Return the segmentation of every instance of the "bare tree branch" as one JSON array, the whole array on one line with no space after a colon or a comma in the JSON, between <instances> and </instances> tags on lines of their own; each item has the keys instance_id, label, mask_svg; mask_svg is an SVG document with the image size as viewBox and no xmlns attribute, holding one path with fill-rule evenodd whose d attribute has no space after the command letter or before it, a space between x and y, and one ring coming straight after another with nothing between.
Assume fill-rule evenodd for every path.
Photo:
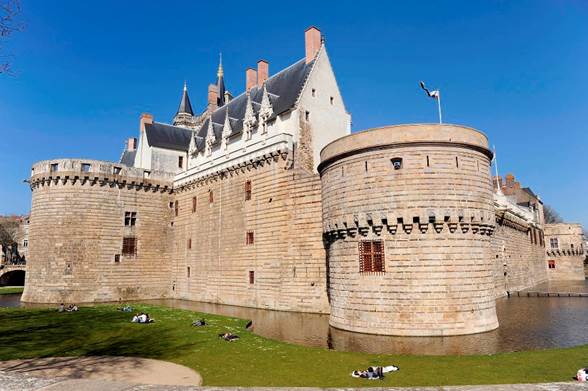
<instances>
[{"instance_id":1,"label":"bare tree branch","mask_svg":"<svg viewBox=\"0 0 588 391\"><path fill-rule=\"evenodd\" d=\"M20 0L0 0L0 42L4 41L15 32L23 30L23 25L18 21L17 16L21 13ZM10 57L2 52L2 48L0 45L0 74L5 73L11 73L10 61Z\"/></svg>"},{"instance_id":2,"label":"bare tree branch","mask_svg":"<svg viewBox=\"0 0 588 391\"><path fill-rule=\"evenodd\" d=\"M563 223L563 220L555 209L550 206L546 204L545 204L543 208L544 210L544 215L545 223L550 224L559 223Z\"/></svg>"}]
</instances>

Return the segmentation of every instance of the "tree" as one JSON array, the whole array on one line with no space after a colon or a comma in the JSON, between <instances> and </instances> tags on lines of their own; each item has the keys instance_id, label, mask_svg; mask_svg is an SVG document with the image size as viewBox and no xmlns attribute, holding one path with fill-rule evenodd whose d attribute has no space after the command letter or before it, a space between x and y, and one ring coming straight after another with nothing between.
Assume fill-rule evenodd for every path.
<instances>
[{"instance_id":1,"label":"tree","mask_svg":"<svg viewBox=\"0 0 588 391\"><path fill-rule=\"evenodd\" d=\"M21 13L20 0L0 0L0 73L11 73L10 61L10 57L3 53L2 46L5 40L15 32L22 30L22 24L17 20L17 16Z\"/></svg>"},{"instance_id":2,"label":"tree","mask_svg":"<svg viewBox=\"0 0 588 391\"><path fill-rule=\"evenodd\" d=\"M2 254L7 257L11 257L14 247L17 242L17 237L18 233L19 223L18 219L14 217L0 217L0 244L2 247Z\"/></svg>"},{"instance_id":3,"label":"tree","mask_svg":"<svg viewBox=\"0 0 588 391\"><path fill-rule=\"evenodd\" d=\"M546 224L563 223L563 220L555 209L550 206L545 204L543 208L545 222Z\"/></svg>"}]
</instances>

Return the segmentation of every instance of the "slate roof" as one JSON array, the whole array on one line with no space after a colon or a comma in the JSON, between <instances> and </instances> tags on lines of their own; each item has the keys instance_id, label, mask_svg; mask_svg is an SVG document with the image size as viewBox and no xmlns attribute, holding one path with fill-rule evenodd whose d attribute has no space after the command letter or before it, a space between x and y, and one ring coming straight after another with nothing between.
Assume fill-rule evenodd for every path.
<instances>
[{"instance_id":1,"label":"slate roof","mask_svg":"<svg viewBox=\"0 0 588 391\"><path fill-rule=\"evenodd\" d=\"M194 115L191 104L188 94L186 86L184 86L182 98L178 109L177 114L182 113L186 113L192 115Z\"/></svg>"},{"instance_id":2,"label":"slate roof","mask_svg":"<svg viewBox=\"0 0 588 391\"><path fill-rule=\"evenodd\" d=\"M291 109L295 104L315 61L313 61L307 64L303 58L297 62L272 76L266 80L265 85L269 95L273 110L273 115L268 119L271 120ZM246 93L243 93L212 113L213 128L217 142L222 139L222 130L227 110L228 110L232 131L231 136L240 133L243 128L243 121L246 109L247 97ZM250 90L250 94L256 114L259 110L263 94L263 87L260 88L256 86ZM204 148L204 143L210 119L207 119L203 124L197 134L197 147L199 151Z\"/></svg>"},{"instance_id":3,"label":"slate roof","mask_svg":"<svg viewBox=\"0 0 588 391\"><path fill-rule=\"evenodd\" d=\"M120 163L126 165L130 167L133 167L136 154L136 150L131 151L125 150L122 155L120 161Z\"/></svg>"},{"instance_id":4,"label":"slate roof","mask_svg":"<svg viewBox=\"0 0 588 391\"><path fill-rule=\"evenodd\" d=\"M165 124L156 122L151 123L153 124L145 124L145 132L149 146L180 151L188 151L189 146L192 134L192 130Z\"/></svg>"}]
</instances>

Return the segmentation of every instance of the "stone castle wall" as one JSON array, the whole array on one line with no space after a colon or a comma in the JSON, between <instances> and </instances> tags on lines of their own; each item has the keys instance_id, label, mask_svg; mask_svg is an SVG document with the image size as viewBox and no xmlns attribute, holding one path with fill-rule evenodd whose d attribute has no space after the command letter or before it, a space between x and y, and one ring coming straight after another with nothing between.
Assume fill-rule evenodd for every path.
<instances>
[{"instance_id":1,"label":"stone castle wall","mask_svg":"<svg viewBox=\"0 0 588 391\"><path fill-rule=\"evenodd\" d=\"M106 162L86 160L65 159L40 162L34 165L30 183L32 191L32 205L29 230L30 241L25 290L22 298L24 302L54 303L65 302L94 302L167 297L171 290L169 252L168 248L171 213L168 205L171 198L171 175L147 171ZM121 256L123 237L137 237L137 256ZM126 211L136 212L136 226L125 228L124 221Z\"/></svg>"},{"instance_id":2,"label":"stone castle wall","mask_svg":"<svg viewBox=\"0 0 588 391\"><path fill-rule=\"evenodd\" d=\"M320 178L312 169L312 162L301 147L295 153L291 150L283 150L258 157L193 180L184 180L175 189L175 199L178 203L178 216L173 219L173 271L174 297L191 300L288 311L315 312L328 312L325 253L322 239ZM246 200L246 181L251 185L251 198ZM253 243L247 243L247 232L252 234Z\"/></svg>"},{"instance_id":3,"label":"stone castle wall","mask_svg":"<svg viewBox=\"0 0 588 391\"><path fill-rule=\"evenodd\" d=\"M322 182L323 220L329 267L329 287L331 308L330 323L335 327L358 332L400 335L451 335L481 332L498 327L495 308L493 265L490 239L494 229L495 219L489 168L491 154L485 136L474 129L449 125L409 125L376 129L354 134L331 143L321 153L322 162L319 167ZM383 240L385 252L385 272L360 272L359 241ZM402 167L396 170L391 159L402 158Z\"/></svg>"},{"instance_id":4,"label":"stone castle wall","mask_svg":"<svg viewBox=\"0 0 588 391\"><path fill-rule=\"evenodd\" d=\"M585 252L582 230L582 226L578 224L557 223L559 224L545 224L545 232L546 254L548 265L547 273L550 280L585 280L584 266ZM556 240L557 246L552 245L553 239ZM551 260L552 267L548 267Z\"/></svg>"},{"instance_id":5,"label":"stone castle wall","mask_svg":"<svg viewBox=\"0 0 588 391\"><path fill-rule=\"evenodd\" d=\"M544 244L541 231L536 229L533 239L531 237L532 233L531 228L526 222L508 213L497 212L497 220L495 233L492 239L492 243L494 264L495 296L500 297L507 295L507 292L514 292L529 288L547 280L547 269L544 251Z\"/></svg>"}]
</instances>

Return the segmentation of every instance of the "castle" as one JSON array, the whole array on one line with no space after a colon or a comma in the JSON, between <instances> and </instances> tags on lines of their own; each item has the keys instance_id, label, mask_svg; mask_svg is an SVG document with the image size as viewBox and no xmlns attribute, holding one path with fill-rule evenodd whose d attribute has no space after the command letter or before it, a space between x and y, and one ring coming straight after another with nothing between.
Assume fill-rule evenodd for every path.
<instances>
[{"instance_id":1,"label":"castle","mask_svg":"<svg viewBox=\"0 0 588 391\"><path fill-rule=\"evenodd\" d=\"M185 86L173 124L157 123L150 114L141 115L139 139L129 138L119 163L79 159L46 160L33 165L31 174L32 204L29 233L29 260L23 302L98 302L139 299L174 298L287 311L329 313L332 326L358 332L398 335L454 335L481 332L498 327L495 299L559 276L551 273L546 259L542 202L531 192L519 200L492 180L490 169L493 156L486 135L475 129L459 125L425 124L389 126L351 134L351 116L346 110L320 31L313 26L305 31L305 57L271 76L268 62L260 59L256 69L246 69L244 93L234 97L226 90L223 69L219 66L216 83L209 85L207 107L195 115Z\"/></svg>"}]
</instances>

